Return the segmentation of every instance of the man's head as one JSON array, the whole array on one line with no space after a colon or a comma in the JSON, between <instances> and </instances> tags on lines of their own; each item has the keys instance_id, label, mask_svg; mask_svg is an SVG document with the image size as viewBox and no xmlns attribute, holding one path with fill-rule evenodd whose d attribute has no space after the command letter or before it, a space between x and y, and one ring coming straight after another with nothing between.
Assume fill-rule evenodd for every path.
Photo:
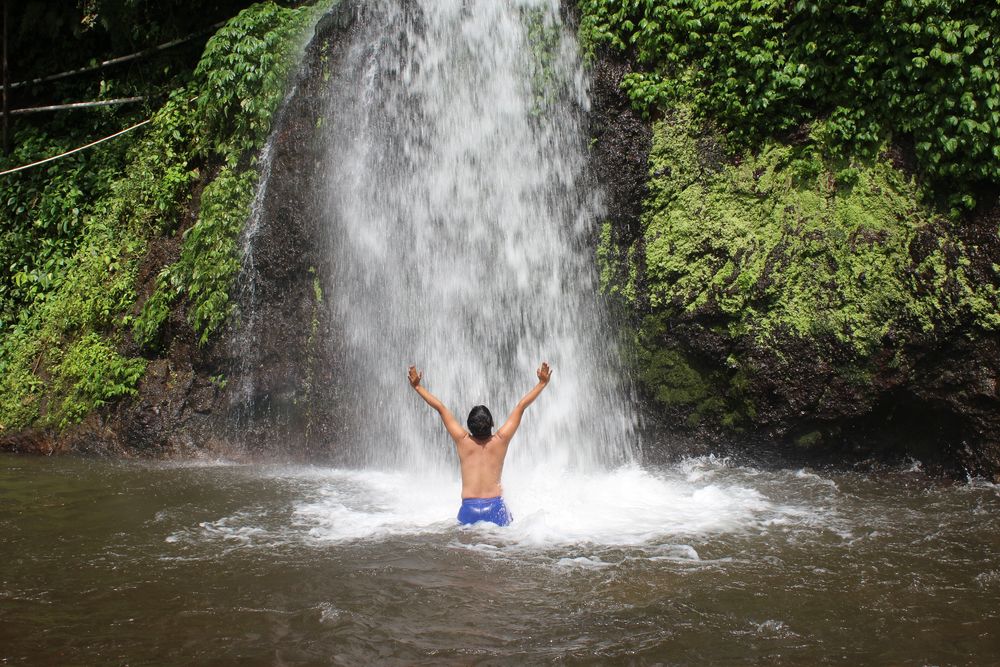
<instances>
[{"instance_id":1,"label":"man's head","mask_svg":"<svg viewBox=\"0 0 1000 667\"><path fill-rule=\"evenodd\" d=\"M479 438L489 437L492 433L493 424L494 424L492 416L488 408L482 405L476 405L470 412L467 421L467 425L472 436Z\"/></svg>"}]
</instances>

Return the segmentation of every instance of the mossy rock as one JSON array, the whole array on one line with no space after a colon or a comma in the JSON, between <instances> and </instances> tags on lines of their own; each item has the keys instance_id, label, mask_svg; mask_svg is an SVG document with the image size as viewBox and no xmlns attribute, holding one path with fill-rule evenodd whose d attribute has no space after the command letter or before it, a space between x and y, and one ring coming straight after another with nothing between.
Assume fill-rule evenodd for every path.
<instances>
[{"instance_id":1,"label":"mossy rock","mask_svg":"<svg viewBox=\"0 0 1000 667\"><path fill-rule=\"evenodd\" d=\"M880 392L904 387L915 366L914 348L926 352L956 336L991 336L1000 326L1000 268L994 266L992 280L972 279L968 249L949 221L921 201L918 185L887 159L846 165L823 159L822 122L795 145L769 140L756 152L719 159L723 142L688 109L680 106L654 125L649 167L649 192L641 222L642 236L626 248L616 244L616 231L605 224L597 254L604 291L630 304L642 321L637 341L640 378L648 393L663 409L692 425L706 421L732 427L768 425L786 433L801 433L799 447L816 447L822 440L795 420L827 423L864 414L878 402Z\"/></svg>"},{"instance_id":2,"label":"mossy rock","mask_svg":"<svg viewBox=\"0 0 1000 667\"><path fill-rule=\"evenodd\" d=\"M687 312L710 309L730 318L733 335L750 334L761 342L776 336L824 337L852 347L861 357L882 346L891 334L910 336L938 332L960 322L991 331L1000 326L997 285L974 284L968 277L963 259L967 250L948 231L947 222L919 203L916 184L884 160L850 170L851 183L845 186L814 151L775 143L766 144L757 155L748 155L716 172L704 168L697 159L704 132L691 121L691 114L683 109L655 126L650 166L650 196L644 219L644 258L649 300L653 310L671 308Z\"/></svg>"}]
</instances>

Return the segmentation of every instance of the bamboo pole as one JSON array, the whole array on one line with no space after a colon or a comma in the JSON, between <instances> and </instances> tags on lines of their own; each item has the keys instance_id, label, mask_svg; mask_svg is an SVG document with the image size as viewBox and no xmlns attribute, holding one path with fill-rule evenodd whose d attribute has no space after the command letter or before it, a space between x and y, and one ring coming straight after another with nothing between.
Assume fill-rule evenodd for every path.
<instances>
[{"instance_id":1,"label":"bamboo pole","mask_svg":"<svg viewBox=\"0 0 1000 667\"><path fill-rule=\"evenodd\" d=\"M138 102L148 98L139 95L138 97L120 98L115 99L81 102L17 109L10 111L10 115L19 115L42 112L99 107Z\"/></svg>"}]
</instances>

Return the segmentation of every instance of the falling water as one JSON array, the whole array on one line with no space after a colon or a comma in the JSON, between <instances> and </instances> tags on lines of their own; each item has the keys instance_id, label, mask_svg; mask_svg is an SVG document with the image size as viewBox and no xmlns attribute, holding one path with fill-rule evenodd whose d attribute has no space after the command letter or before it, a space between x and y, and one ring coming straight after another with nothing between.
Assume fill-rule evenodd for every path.
<instances>
[{"instance_id":1,"label":"falling water","mask_svg":"<svg viewBox=\"0 0 1000 667\"><path fill-rule=\"evenodd\" d=\"M344 379L356 391L355 461L364 466L438 471L455 467L444 428L406 383L406 367L412 362L424 371L424 384L463 421L471 406L489 405L499 426L519 398L536 383L535 370L544 359L555 368L552 384L528 413L509 455L508 468L597 470L636 460L637 449L614 336L597 298L591 240L599 211L597 194L586 179L586 142L580 121L588 105L587 86L573 34L560 18L558 3L545 0L415 0L366 4L345 64L330 77L328 108L328 210L334 309L348 353Z\"/></svg>"},{"instance_id":2,"label":"falling water","mask_svg":"<svg viewBox=\"0 0 1000 667\"><path fill-rule=\"evenodd\" d=\"M230 344L238 363L238 371L235 375L237 384L231 390L234 396L233 422L238 432L245 429L254 396L255 370L261 363L257 336L261 326L257 305L259 276L257 266L257 247L255 243L259 234L264 213L264 204L269 193L274 151L274 138L272 134L261 152L259 185L251 202L250 213L240 237L240 271L235 280L236 292L236 303L245 305L240 314L240 325L236 328Z\"/></svg>"}]
</instances>

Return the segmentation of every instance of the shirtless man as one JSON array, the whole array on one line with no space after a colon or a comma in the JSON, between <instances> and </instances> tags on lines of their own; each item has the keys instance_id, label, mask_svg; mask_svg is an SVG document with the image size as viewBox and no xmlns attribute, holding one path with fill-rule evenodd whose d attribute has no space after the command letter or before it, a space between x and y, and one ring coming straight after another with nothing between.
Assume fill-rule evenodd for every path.
<instances>
[{"instance_id":1,"label":"shirtless man","mask_svg":"<svg viewBox=\"0 0 1000 667\"><path fill-rule=\"evenodd\" d=\"M504 527L513 520L508 509L502 498L501 475L505 457L511 440L519 427L524 411L538 396L547 385L552 372L547 363L543 362L537 371L538 383L519 401L502 427L492 434L493 418L487 407L481 405L473 407L466 422L470 430L465 430L444 404L420 384L422 376L413 365L409 367L409 382L425 402L438 412L449 434L455 442L460 461L462 480L462 505L458 514L458 521L464 525L486 520Z\"/></svg>"}]
</instances>

